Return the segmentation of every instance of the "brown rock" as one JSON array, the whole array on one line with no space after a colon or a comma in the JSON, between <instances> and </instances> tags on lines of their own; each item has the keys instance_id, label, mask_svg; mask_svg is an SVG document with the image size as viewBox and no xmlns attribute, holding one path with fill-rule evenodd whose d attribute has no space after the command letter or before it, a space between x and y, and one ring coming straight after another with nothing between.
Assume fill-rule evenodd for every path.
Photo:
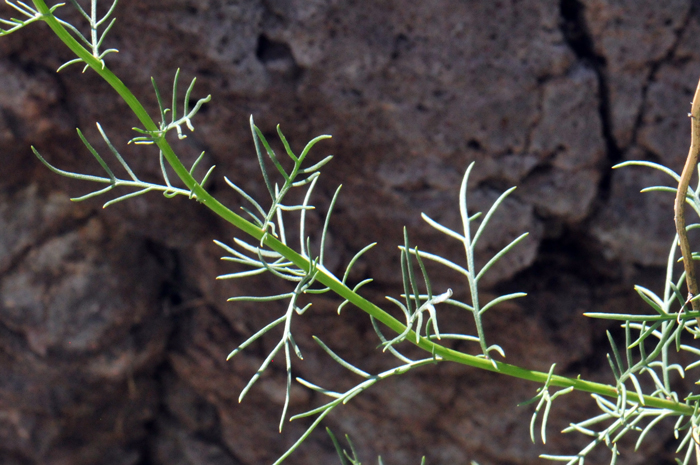
<instances>
[{"instance_id":1,"label":"brown rock","mask_svg":"<svg viewBox=\"0 0 700 465\"><path fill-rule=\"evenodd\" d=\"M273 129L278 121L295 151L317 134L333 134L311 151L312 162L334 153L312 198L318 209L308 215L309 230L321 228L336 185L344 184L329 230L326 267L340 276L355 252L374 240L379 244L357 263L349 281L375 278L364 294L393 312L383 297L402 293L398 249L406 225L412 244L464 264L464 247L420 221L420 211L450 228L461 228L456 199L465 168L476 160L470 181L469 211L486 211L503 190L518 185L477 245L477 267L525 230L531 234L483 278L485 301L501 292L528 291L527 298L484 314L488 340L504 347L507 361L546 371L556 361L558 373L612 381L605 359L605 324L584 319L582 313L640 306L630 287L633 279L660 281L673 231L667 194L638 194L638 189L665 179L639 167L609 173L614 162L638 158L660 161L680 172L689 139L686 114L699 71L698 22L689 0L612 2L599 0L378 2L249 0L245 2L121 0L116 10L117 21L105 44L120 50L105 61L154 115L159 113L149 78L153 76L168 103L175 69L181 67L180 102L192 77L198 78L192 99L214 96L194 120L196 131L174 145L187 166L204 150L203 166L218 165L208 189L236 211L243 202L223 181L224 174L256 198L269 202L256 161L247 119L251 115L279 153L284 153ZM126 143L140 124L105 82L76 64L56 75L54 71L72 55L38 23L0 41L0 218L0 464L254 464L272 462L302 434L310 421L286 422L281 436L277 431L286 380L282 353L240 405L239 394L281 336L276 331L226 363L229 351L286 310L285 303L225 303L233 295L270 295L291 290L265 275L238 282L213 280L236 269L210 241L230 242L235 232L194 202L152 194L100 209L109 196L71 205L66 197L84 195L93 185L57 177L32 157L31 144L58 168L104 176L73 130L78 126L118 176L126 176L95 128L96 121L141 178L156 181L162 176L157 149ZM366 462L382 453L386 463L451 463L538 463L541 452L575 453L586 441L554 433L596 409L583 394L566 395L556 407L547 447L530 444L527 426L531 410L514 405L532 396L538 386L455 365L437 365L381 383L326 418L338 437L348 432ZM349 307L337 316L337 300L325 295L292 325L305 360L293 362L294 374L336 391L350 388L355 380L310 339L315 334L347 360L375 374L396 364L381 351L367 316ZM287 463L332 463L338 460L321 427ZM434 289L467 299L465 279L438 267L430 267ZM475 332L470 314L450 309L440 312L440 330ZM319 405L323 397L294 385L290 402L294 414ZM645 443L641 461L661 458L668 437L661 434ZM59 9L65 20L80 20L70 5ZM454 347L476 353L474 345L458 342ZM608 460L604 449L590 461ZM299 241L290 224L290 245Z\"/></svg>"}]
</instances>

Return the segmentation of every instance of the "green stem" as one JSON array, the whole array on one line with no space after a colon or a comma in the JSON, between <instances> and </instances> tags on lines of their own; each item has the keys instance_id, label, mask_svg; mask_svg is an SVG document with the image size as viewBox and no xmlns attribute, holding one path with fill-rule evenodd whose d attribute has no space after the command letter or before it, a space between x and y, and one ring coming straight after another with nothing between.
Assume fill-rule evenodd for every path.
<instances>
[{"instance_id":1,"label":"green stem","mask_svg":"<svg viewBox=\"0 0 700 465\"><path fill-rule=\"evenodd\" d=\"M311 265L308 260L270 235L227 208L200 186L182 163L164 138L160 138L155 142L177 175L194 194L198 200L220 217L259 241L265 236L264 244L281 254L299 268L308 271ZM131 109L147 131L158 131L158 127L138 100L119 78L115 75L86 49L80 45L50 12L44 0L32 0L35 6L43 15L43 19L63 43L107 82L113 87ZM416 335L412 330L406 339L429 353L446 360L505 375L544 384L549 377L548 373L529 370L516 366L459 352L434 343L421 336L416 344ZM316 279L337 294L373 317L400 335L407 328L401 322L339 281L335 276L323 269L319 269ZM550 381L550 386L571 387L577 390L614 398L619 395L614 386L577 379L553 375ZM679 415L690 415L694 412L691 406L673 401L650 396L644 396L644 405L651 407L668 409ZM626 398L637 403L640 399L636 393L628 392Z\"/></svg>"}]
</instances>

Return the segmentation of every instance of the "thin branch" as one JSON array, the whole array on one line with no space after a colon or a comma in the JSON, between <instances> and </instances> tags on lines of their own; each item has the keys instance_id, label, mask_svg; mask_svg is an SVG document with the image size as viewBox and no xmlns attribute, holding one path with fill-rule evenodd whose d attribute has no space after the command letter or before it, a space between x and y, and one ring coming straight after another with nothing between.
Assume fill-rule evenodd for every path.
<instances>
[{"instance_id":1,"label":"thin branch","mask_svg":"<svg viewBox=\"0 0 700 465\"><path fill-rule=\"evenodd\" d=\"M695 270L695 266L686 230L685 211L685 201L690 181L698 161L698 155L700 151L700 81L698 83L693 100L690 116L691 120L691 144L687 158L680 179L674 206L674 215L675 223L683 259L683 263L686 274L686 282L688 289L690 300L698 294L698 285ZM691 300L692 309L696 311L700 310L700 301L696 300ZM700 327L700 316L696 320Z\"/></svg>"}]
</instances>

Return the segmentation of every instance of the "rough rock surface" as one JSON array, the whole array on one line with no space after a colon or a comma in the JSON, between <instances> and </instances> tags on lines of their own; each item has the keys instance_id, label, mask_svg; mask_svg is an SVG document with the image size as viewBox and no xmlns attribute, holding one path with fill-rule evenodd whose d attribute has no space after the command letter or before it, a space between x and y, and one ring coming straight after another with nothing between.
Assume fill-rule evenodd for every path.
<instances>
[{"instance_id":1,"label":"rough rock surface","mask_svg":"<svg viewBox=\"0 0 700 465\"><path fill-rule=\"evenodd\" d=\"M176 68L182 68L181 89L197 75L194 97L214 96L195 119L196 130L176 146L188 165L204 150L204 164L217 164L210 191L232 206L241 202L222 180L224 174L258 199L265 196L248 128L250 114L272 141L278 121L296 151L317 134L333 134L311 152L315 160L334 153L314 197L321 214L310 214L309 223L319 228L337 184L344 184L329 232L327 267L338 274L357 250L376 240L379 245L358 263L351 279L375 278L365 293L377 302L401 292L398 244L407 225L412 242L441 255L459 257L462 250L420 220L420 211L453 228L458 226L457 194L464 169L476 160L470 183L470 211L486 210L504 189L517 185L479 244L479 264L525 230L531 235L483 278L488 291L527 291L530 296L487 314L486 333L506 350L508 361L545 371L556 361L561 373L610 381L603 324L580 316L585 311L611 311L643 305L631 292L632 282L658 287L673 231L670 195L637 193L640 188L669 179L638 167L611 172L613 164L634 158L661 162L680 172L687 151L689 126L686 115L700 69L700 10L689 0L504 0L500 1L362 2L348 0L121 0L107 45L121 50L106 61L155 115L157 109L150 81L152 75L167 96ZM284 362L276 363L240 405L237 396L277 340L268 338L226 363L226 354L285 309L282 303L259 305L225 302L231 295L271 293L277 284L264 276L244 282L214 281L216 275L233 271L211 240L229 241L236 232L193 202L150 194L102 209L100 199L71 204L66 197L87 192L91 185L53 175L29 152L30 144L61 169L101 174L74 131L78 126L101 153L109 153L94 125L97 120L140 177L157 179L161 168L152 147L126 144L138 122L100 77L75 65L56 75L55 70L71 55L42 24L0 39L0 314L0 464L219 465L271 463L297 439L307 424L296 420L277 433L285 386ZM349 434L367 462L380 453L387 463L419 463L423 453L430 464L482 463L535 464L542 452L576 453L585 443L581 437L556 435L557 430L594 408L586 395L570 395L559 403L546 448L528 440L529 409L514 406L533 395L537 386L458 366L440 365L380 384L326 419L337 435ZM335 299L320 299L304 317L295 319L295 337L305 356L295 374L324 386L349 387L347 373L316 348L311 335L321 335L342 356L372 373L389 367L366 316L350 309L337 316ZM338 463L330 441L320 428L286 463ZM627 463L669 463L668 437L651 437ZM295 386L289 407L296 413L320 404L321 398ZM435 272L434 288L464 293L452 274ZM470 330L463 314L446 312L439 325ZM79 21L68 5L64 18ZM608 461L604 452L590 463Z\"/></svg>"}]
</instances>

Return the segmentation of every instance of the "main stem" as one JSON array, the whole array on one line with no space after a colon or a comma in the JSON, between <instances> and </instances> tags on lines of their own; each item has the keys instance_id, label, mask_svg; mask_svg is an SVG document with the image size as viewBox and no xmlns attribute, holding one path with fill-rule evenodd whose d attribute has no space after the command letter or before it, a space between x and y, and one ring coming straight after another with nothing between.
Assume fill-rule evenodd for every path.
<instances>
[{"instance_id":1,"label":"main stem","mask_svg":"<svg viewBox=\"0 0 700 465\"><path fill-rule=\"evenodd\" d=\"M543 384L549 379L549 385L555 387L572 387L577 390L617 398L618 393L615 387L598 383L555 375L550 377L548 373L525 369L520 367L459 352L434 343L420 336L417 343L415 333L410 331L407 339L427 352L445 360ZM265 236L264 244L282 255L301 269L309 271L310 265L308 260L223 205L200 186L182 163L164 137L155 142L177 175L198 200L219 216L237 228L258 240ZM84 61L99 75L112 86L134 113L147 131L157 131L158 127L138 100L119 78L74 39L63 26L50 12L44 0L32 0L37 10L43 14L43 20L72 52ZM354 292L326 270L319 269L316 279L340 296L378 320L398 334L402 333L406 328L402 323L374 304ZM649 396L643 396L645 406L667 409L679 415L692 415L694 410L691 406L670 400ZM636 393L628 392L626 397L633 402L639 402L640 398ZM696 102L700 103L700 99L696 98Z\"/></svg>"}]
</instances>

